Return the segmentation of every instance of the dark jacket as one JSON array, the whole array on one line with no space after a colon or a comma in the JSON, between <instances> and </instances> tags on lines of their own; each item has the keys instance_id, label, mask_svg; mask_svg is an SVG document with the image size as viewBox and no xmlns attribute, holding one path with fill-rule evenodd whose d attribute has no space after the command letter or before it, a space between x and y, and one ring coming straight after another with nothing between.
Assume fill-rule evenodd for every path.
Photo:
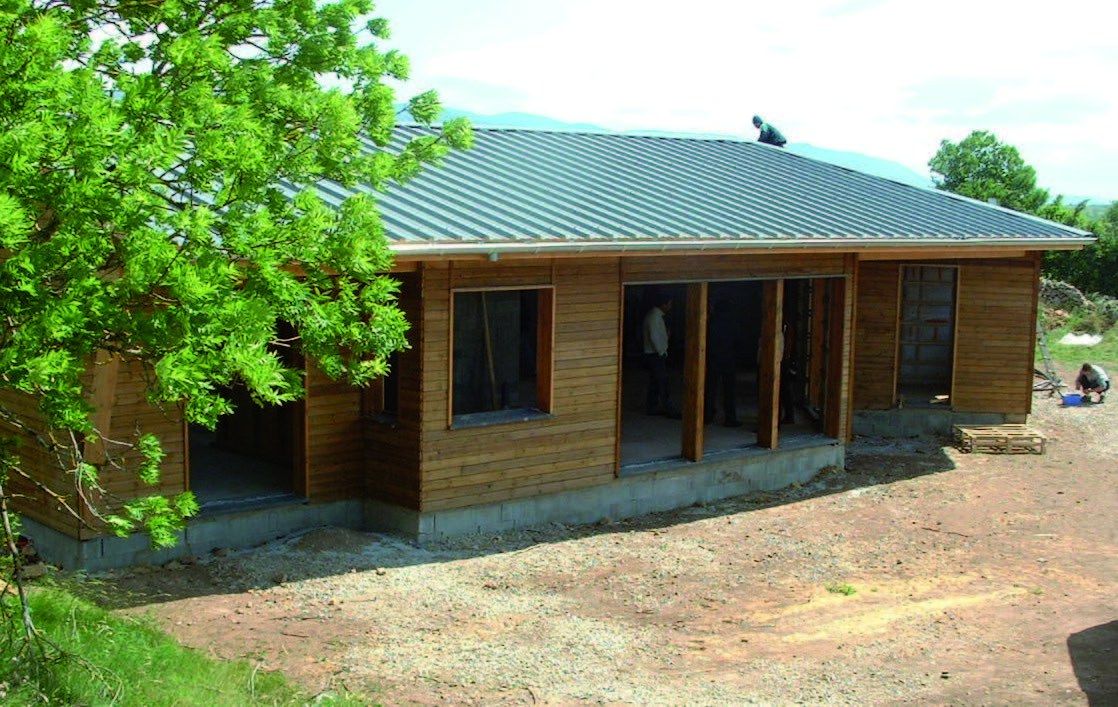
<instances>
[{"instance_id":1,"label":"dark jacket","mask_svg":"<svg viewBox=\"0 0 1118 707\"><path fill-rule=\"evenodd\" d=\"M760 127L760 134L758 140L759 142L772 145L779 147L783 147L787 141L783 135L774 127L766 122L763 122Z\"/></svg>"}]
</instances>

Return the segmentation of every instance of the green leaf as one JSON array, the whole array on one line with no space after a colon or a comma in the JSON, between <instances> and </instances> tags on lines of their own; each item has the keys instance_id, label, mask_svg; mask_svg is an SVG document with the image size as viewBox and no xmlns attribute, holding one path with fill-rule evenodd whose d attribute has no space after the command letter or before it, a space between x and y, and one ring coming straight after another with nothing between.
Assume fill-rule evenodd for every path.
<instances>
[{"instance_id":1,"label":"green leaf","mask_svg":"<svg viewBox=\"0 0 1118 707\"><path fill-rule=\"evenodd\" d=\"M94 362L108 352L153 405L211 427L233 407L220 391L242 383L257 401L282 404L303 394L302 373L275 352L277 328L292 325L300 336L295 345L330 375L360 383L383 372L387 356L406 347L406 324L382 275L393 263L372 199L354 199L333 210L313 187L328 180L383 189L391 178L408 179L452 149L470 147L469 123L450 120L438 137L420 139L397 154L391 140L397 100L393 85L410 73L407 57L376 44L390 35L385 19L363 20L373 9L367 0L191 3L180 1L111 3L12 0L0 4L4 43L0 56L0 293L0 389L39 401L21 420L43 438L97 440L92 421ZM157 492L166 456L151 430L137 430L134 452L98 466L68 462L41 475L57 494L70 496L75 481L118 490L132 473ZM107 532L127 533L143 527L157 544L173 543L182 522L198 510L189 494L170 501L156 495L128 499L107 522ZM431 124L442 111L437 94L428 90L407 103L414 119ZM181 479L168 479L165 488L181 488Z\"/></svg>"}]
</instances>

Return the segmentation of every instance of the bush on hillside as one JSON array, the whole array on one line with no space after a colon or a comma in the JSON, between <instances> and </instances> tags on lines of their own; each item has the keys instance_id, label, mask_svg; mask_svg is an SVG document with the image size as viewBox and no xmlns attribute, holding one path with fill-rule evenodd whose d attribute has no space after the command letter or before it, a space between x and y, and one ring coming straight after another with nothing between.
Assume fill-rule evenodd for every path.
<instances>
[{"instance_id":1,"label":"bush on hillside","mask_svg":"<svg viewBox=\"0 0 1118 707\"><path fill-rule=\"evenodd\" d=\"M1118 299L1100 294L1085 295L1076 288L1068 283L1042 278L1040 290L1041 321L1046 330L1065 327L1080 333L1100 334L1112 328L1118 321Z\"/></svg>"}]
</instances>

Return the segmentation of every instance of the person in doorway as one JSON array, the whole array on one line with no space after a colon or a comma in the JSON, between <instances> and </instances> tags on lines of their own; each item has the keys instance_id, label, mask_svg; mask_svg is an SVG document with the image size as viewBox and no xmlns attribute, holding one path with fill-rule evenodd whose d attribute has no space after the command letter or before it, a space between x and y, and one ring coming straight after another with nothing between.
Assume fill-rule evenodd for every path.
<instances>
[{"instance_id":1,"label":"person in doorway","mask_svg":"<svg viewBox=\"0 0 1118 707\"><path fill-rule=\"evenodd\" d=\"M740 328L734 314L732 304L727 300L720 300L715 304L708 326L707 369L705 400L705 418L708 423L715 417L718 390L721 390L725 427L738 427L742 424L737 418L736 391L737 363L740 349Z\"/></svg>"},{"instance_id":2,"label":"person in doorway","mask_svg":"<svg viewBox=\"0 0 1118 707\"><path fill-rule=\"evenodd\" d=\"M1082 391L1083 402L1090 402L1090 393L1098 393L1098 403L1104 403L1105 393L1109 390L1110 382L1108 375L1100 366L1084 362L1077 376L1075 383L1076 389Z\"/></svg>"},{"instance_id":3,"label":"person in doorway","mask_svg":"<svg viewBox=\"0 0 1118 707\"><path fill-rule=\"evenodd\" d=\"M666 317L672 308L672 301L670 297L663 295L656 299L654 304L645 315L643 322L643 352L649 374L646 401L646 413L650 415L662 414L674 418L679 418L679 412L672 403L667 365L668 350L670 337Z\"/></svg>"},{"instance_id":4,"label":"person in doorway","mask_svg":"<svg viewBox=\"0 0 1118 707\"><path fill-rule=\"evenodd\" d=\"M759 142L779 147L783 147L787 141L780 131L773 126L763 121L761 117L755 115L752 120L754 127L760 130L758 141Z\"/></svg>"}]
</instances>

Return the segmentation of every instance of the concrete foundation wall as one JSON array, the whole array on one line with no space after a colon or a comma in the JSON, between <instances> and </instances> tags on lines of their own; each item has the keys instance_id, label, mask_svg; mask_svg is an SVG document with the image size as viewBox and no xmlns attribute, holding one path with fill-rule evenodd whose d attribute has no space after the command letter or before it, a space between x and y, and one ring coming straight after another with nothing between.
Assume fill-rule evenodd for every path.
<instances>
[{"instance_id":1,"label":"concrete foundation wall","mask_svg":"<svg viewBox=\"0 0 1118 707\"><path fill-rule=\"evenodd\" d=\"M477 532L497 532L557 522L576 524L592 523L606 518L614 520L742 495L761 490L772 490L807 481L825 467L843 467L845 448L840 444L831 442L799 449L774 452L760 450L716 457L701 463L673 462L596 487L468 508L428 513L410 511L371 500L365 503L366 527L373 530L401 532L419 540Z\"/></svg>"},{"instance_id":2,"label":"concrete foundation wall","mask_svg":"<svg viewBox=\"0 0 1118 707\"><path fill-rule=\"evenodd\" d=\"M855 412L853 422L853 433L861 436L886 438L899 437L909 437L927 434L943 436L952 436L954 425L989 426L1008 424L1023 424L1028 420L1026 415L991 413L960 413L947 409L921 408L906 408L887 410L861 410Z\"/></svg>"},{"instance_id":3,"label":"concrete foundation wall","mask_svg":"<svg viewBox=\"0 0 1118 707\"><path fill-rule=\"evenodd\" d=\"M156 565L186 556L204 556L216 548L237 549L255 546L298 531L321 526L336 526L358 528L362 527L362 509L360 499L319 505L295 504L194 518L180 535L180 543L169 549L153 551L146 535L138 534L125 538L109 537L80 541L28 519L22 520L23 532L30 537L46 562L69 569L85 568L88 572L149 564Z\"/></svg>"},{"instance_id":4,"label":"concrete foundation wall","mask_svg":"<svg viewBox=\"0 0 1118 707\"><path fill-rule=\"evenodd\" d=\"M216 548L239 549L255 546L297 532L325 525L397 533L419 540L477 532L496 532L557 522L572 524L594 523L606 517L613 520L705 503L762 490L772 490L807 481L824 468L844 465L845 447L837 442L826 441L778 451L752 450L714 455L701 463L670 461L626 471L628 475L597 487L448 511L420 513L377 501L356 499L325 504L294 504L194 518L181 535L181 543L170 549L153 552L145 535L79 541L28 519L24 521L24 530L47 562L67 568L95 571L148 564L158 565L183 556L204 556Z\"/></svg>"}]
</instances>

